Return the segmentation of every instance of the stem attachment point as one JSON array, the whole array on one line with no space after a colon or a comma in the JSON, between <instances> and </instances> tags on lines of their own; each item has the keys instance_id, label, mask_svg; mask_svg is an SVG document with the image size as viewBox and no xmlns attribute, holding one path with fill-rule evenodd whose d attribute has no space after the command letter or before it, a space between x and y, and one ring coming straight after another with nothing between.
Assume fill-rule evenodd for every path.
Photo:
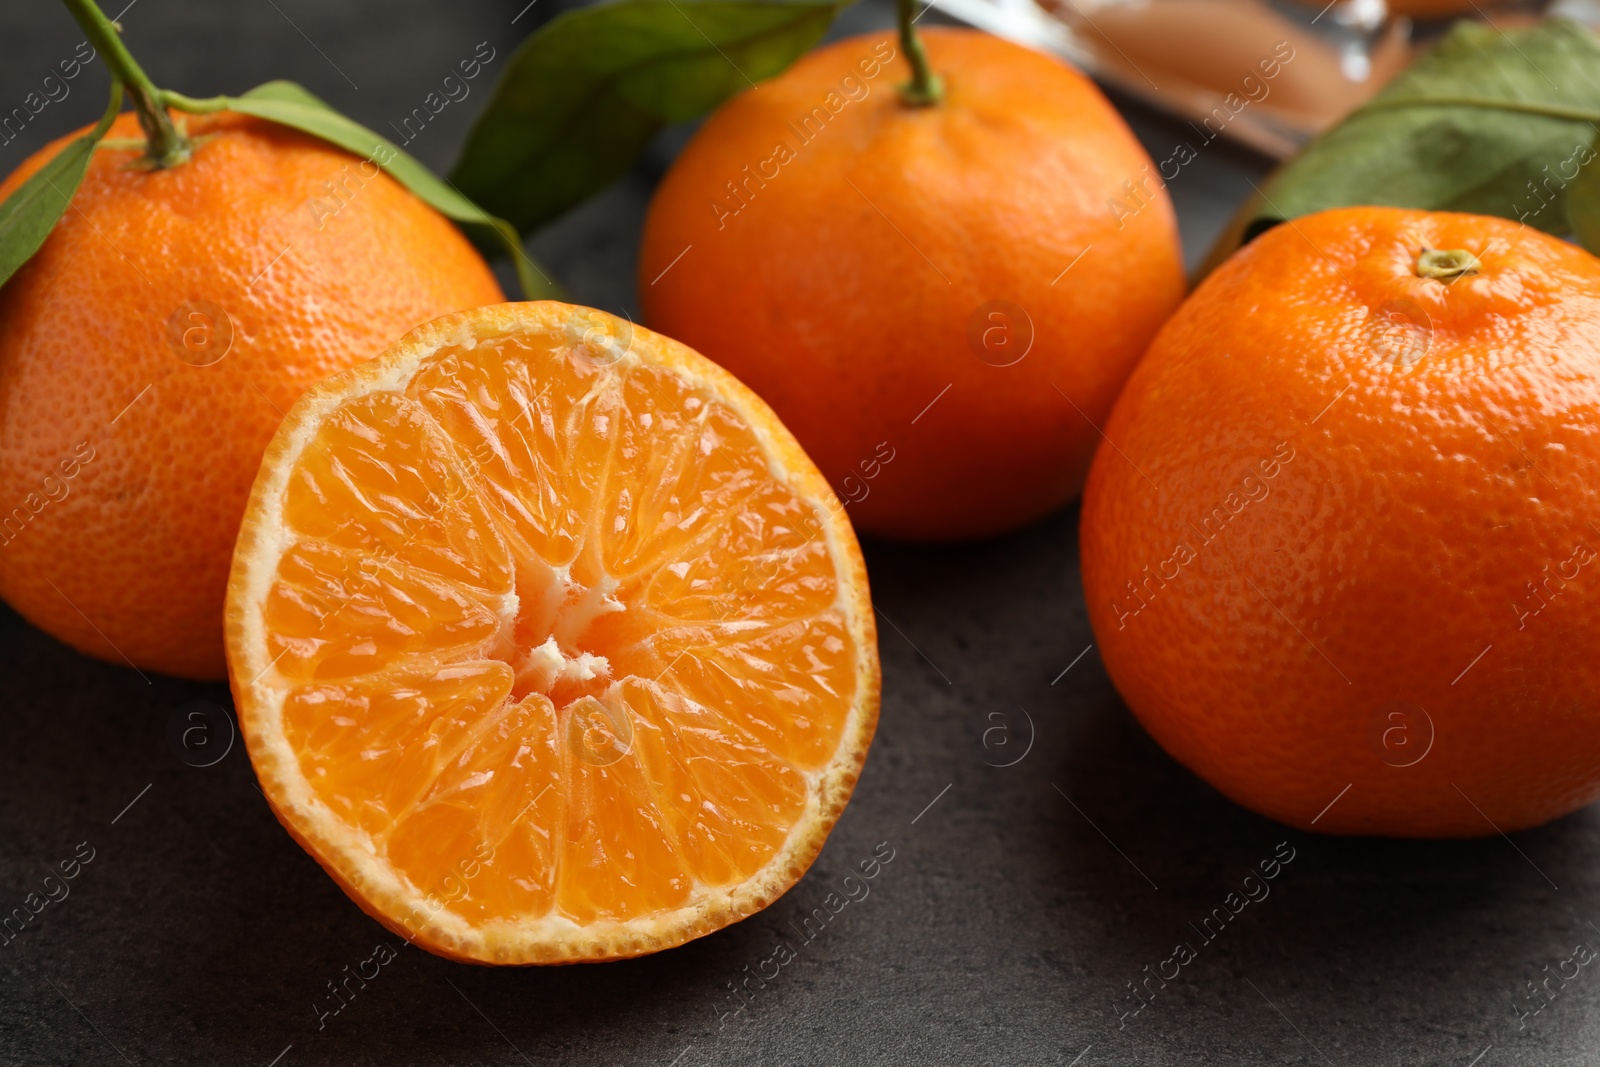
<instances>
[{"instance_id":1,"label":"stem attachment point","mask_svg":"<svg viewBox=\"0 0 1600 1067\"><path fill-rule=\"evenodd\" d=\"M910 107L928 107L939 104L945 95L942 80L932 71L925 51L914 25L915 0L897 0L897 14L901 46L912 71L912 78L898 87L903 102Z\"/></svg>"},{"instance_id":2,"label":"stem attachment point","mask_svg":"<svg viewBox=\"0 0 1600 1067\"><path fill-rule=\"evenodd\" d=\"M1472 253L1463 249L1441 250L1424 248L1417 258L1415 272L1418 276L1435 279L1447 283L1461 276L1478 272L1481 261Z\"/></svg>"},{"instance_id":3,"label":"stem attachment point","mask_svg":"<svg viewBox=\"0 0 1600 1067\"><path fill-rule=\"evenodd\" d=\"M104 60L114 79L125 88L145 136L145 162L154 169L163 169L185 163L192 154L192 143L174 124L166 109L161 91L156 88L122 42L116 25L104 14L93 0L63 0Z\"/></svg>"}]
</instances>

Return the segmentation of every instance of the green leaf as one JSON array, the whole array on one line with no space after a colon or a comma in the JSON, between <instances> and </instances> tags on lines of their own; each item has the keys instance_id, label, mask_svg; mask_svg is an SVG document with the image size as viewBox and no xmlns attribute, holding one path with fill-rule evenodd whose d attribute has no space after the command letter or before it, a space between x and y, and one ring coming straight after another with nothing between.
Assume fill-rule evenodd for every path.
<instances>
[{"instance_id":1,"label":"green leaf","mask_svg":"<svg viewBox=\"0 0 1600 1067\"><path fill-rule=\"evenodd\" d=\"M518 48L473 128L452 177L459 188L527 233L622 176L662 126L702 116L736 93L781 72L821 38L838 12L854 0L616 0L558 15Z\"/></svg>"},{"instance_id":2,"label":"green leaf","mask_svg":"<svg viewBox=\"0 0 1600 1067\"><path fill-rule=\"evenodd\" d=\"M238 97L216 97L197 102L171 92L164 94L173 106L190 111L228 110L276 122L312 135L372 161L433 208L449 218L480 230L502 245L514 260L525 299L561 297L561 289L525 254L517 233L506 221L489 214L451 184L437 176L389 140L341 114L302 87L286 80L264 83Z\"/></svg>"},{"instance_id":3,"label":"green leaf","mask_svg":"<svg viewBox=\"0 0 1600 1067\"><path fill-rule=\"evenodd\" d=\"M1600 135L1591 146L1578 174L1567 187L1567 216L1574 233L1585 248L1600 255L1600 168L1585 165L1596 158L1596 149L1600 147Z\"/></svg>"},{"instance_id":4,"label":"green leaf","mask_svg":"<svg viewBox=\"0 0 1600 1067\"><path fill-rule=\"evenodd\" d=\"M1600 37L1580 25L1556 17L1527 28L1500 29L1463 20L1373 100L1315 141L1271 176L1212 255L1212 262L1278 222L1323 209L1355 205L1385 205L1497 215L1561 235L1571 227L1565 203L1569 186L1585 169L1600 118Z\"/></svg>"},{"instance_id":5,"label":"green leaf","mask_svg":"<svg viewBox=\"0 0 1600 1067\"><path fill-rule=\"evenodd\" d=\"M18 187L0 206L0 286L4 283L39 250L66 209L83 179L96 144L102 139L120 110L122 101L122 85L113 81L109 106L99 122L88 132L72 141Z\"/></svg>"}]
</instances>

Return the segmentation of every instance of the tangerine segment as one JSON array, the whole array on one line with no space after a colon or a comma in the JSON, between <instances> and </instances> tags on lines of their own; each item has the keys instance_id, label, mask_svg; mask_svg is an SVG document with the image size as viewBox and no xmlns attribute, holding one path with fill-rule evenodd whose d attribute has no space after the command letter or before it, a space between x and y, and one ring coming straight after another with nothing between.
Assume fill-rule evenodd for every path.
<instances>
[{"instance_id":1,"label":"tangerine segment","mask_svg":"<svg viewBox=\"0 0 1600 1067\"><path fill-rule=\"evenodd\" d=\"M266 794L280 819L364 908L408 938L445 955L487 962L560 962L653 952L720 927L770 903L803 873L850 794L876 720L879 681L873 620L859 550L839 502L775 416L734 378L679 344L598 312L542 302L491 307L447 317L411 333L381 358L316 386L285 420L263 462L235 555L228 607L229 660L242 727Z\"/></svg>"}]
</instances>

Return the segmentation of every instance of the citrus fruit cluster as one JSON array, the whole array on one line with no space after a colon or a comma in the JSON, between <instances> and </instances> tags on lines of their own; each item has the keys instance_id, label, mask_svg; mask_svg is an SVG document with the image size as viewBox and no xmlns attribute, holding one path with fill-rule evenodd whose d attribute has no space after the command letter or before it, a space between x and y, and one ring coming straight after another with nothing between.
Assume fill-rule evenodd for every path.
<instances>
[{"instance_id":1,"label":"citrus fruit cluster","mask_svg":"<svg viewBox=\"0 0 1600 1067\"><path fill-rule=\"evenodd\" d=\"M779 406L803 442L747 386L699 354L640 326L560 303L507 304L484 264L437 209L455 205L395 149L291 86L205 102L154 88L92 3L72 3L136 110L49 146L0 187L22 205L84 158L70 205L0 294L0 489L23 503L0 567L0 592L20 613L82 650L132 666L203 679L221 674L224 643L241 726L268 802L290 832L366 910L410 940L457 959L520 963L628 956L677 944L765 906L803 873L851 793L876 721L879 683L873 613L850 519L801 443L820 459L868 528L912 539L993 534L1046 513L1078 492L1103 416L1143 345L1183 292L1172 209L1158 188L1130 217L1106 217L1098 200L1149 162L1100 93L1068 67L982 34L946 32L842 41L720 112L663 184L641 254L651 321L704 348ZM749 180L709 232L699 190L725 168ZM793 110L802 117L794 148L772 149L770 126ZM673 275L679 243L703 250ZM913 80L888 85L902 52Z\"/></svg>"},{"instance_id":2,"label":"citrus fruit cluster","mask_svg":"<svg viewBox=\"0 0 1600 1067\"><path fill-rule=\"evenodd\" d=\"M913 30L840 40L715 112L660 184L643 234L638 285L651 328L553 300L511 304L453 220L511 231L402 153L286 82L206 102L155 89L90 0L71 0L118 85L102 123L37 153L0 186L0 496L0 594L22 615L86 653L196 679L229 675L249 753L273 813L361 907L409 941L458 960L516 964L608 959L669 948L762 909L802 876L851 796L878 719L880 675L866 572L852 525L895 540L949 540L1002 534L1083 496L1084 591L1106 667L1132 710L1169 752L1239 802L1296 826L1343 833L1470 835L1534 825L1600 797L1600 743L1587 669L1569 655L1600 635L1588 592L1600 541L1587 486L1600 479L1600 270L1587 252L1499 220L1374 207L1321 212L1269 229L1187 298L1172 208L1147 156L1098 89L1066 65L979 32Z\"/></svg>"}]
</instances>

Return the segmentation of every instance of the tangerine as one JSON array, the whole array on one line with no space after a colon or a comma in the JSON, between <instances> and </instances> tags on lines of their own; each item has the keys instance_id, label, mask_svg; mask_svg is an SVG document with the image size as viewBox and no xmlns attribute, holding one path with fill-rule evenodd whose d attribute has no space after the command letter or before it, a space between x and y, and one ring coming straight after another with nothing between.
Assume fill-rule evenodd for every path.
<instances>
[{"instance_id":1,"label":"tangerine","mask_svg":"<svg viewBox=\"0 0 1600 1067\"><path fill-rule=\"evenodd\" d=\"M863 559L841 505L770 409L723 370L680 344L597 311L546 302L492 306L441 318L409 334L381 357L316 384L290 411L265 454L240 531L226 606L229 661L240 725L264 793L283 824L364 909L409 940L448 957L490 963L567 963L655 952L722 927L771 903L804 873L851 794L876 723L880 675Z\"/></svg>"},{"instance_id":2,"label":"tangerine","mask_svg":"<svg viewBox=\"0 0 1600 1067\"><path fill-rule=\"evenodd\" d=\"M29 621L81 651L115 662L192 678L223 677L222 606L231 552L252 479L282 414L311 383L377 354L405 330L449 311L505 299L484 261L451 224L369 161L277 124L226 113L189 118L193 158L166 170L141 166L135 115L119 116L61 220L36 255L0 288L0 595ZM0 187L2 199L59 151L69 136L32 155Z\"/></svg>"},{"instance_id":3,"label":"tangerine","mask_svg":"<svg viewBox=\"0 0 1600 1067\"><path fill-rule=\"evenodd\" d=\"M642 239L638 282L647 321L729 368L772 405L849 505L859 528L902 540L945 540L993 535L1042 516L1077 495L1099 436L1097 427L1159 324L1181 300L1185 285L1172 206L1150 160L1114 109L1088 79L1055 59L976 31L936 29L924 32L928 60L943 82L944 98L926 107L908 103L890 84L900 66L892 36L853 37L812 52L781 75L732 99L709 118L680 155L654 195Z\"/></svg>"},{"instance_id":4,"label":"tangerine","mask_svg":"<svg viewBox=\"0 0 1600 1067\"><path fill-rule=\"evenodd\" d=\"M1600 641L1600 539L1593 488L1600 479L1600 261L1578 247L1499 218L1361 206L1300 217L1262 234L1209 277L1162 329L1114 408L1087 484L1081 520L1084 590L1102 658L1125 702L1165 750L1238 803L1297 827L1337 833L1422 837L1490 834L1537 825L1600 798L1600 675L1578 651Z\"/></svg>"}]
</instances>

